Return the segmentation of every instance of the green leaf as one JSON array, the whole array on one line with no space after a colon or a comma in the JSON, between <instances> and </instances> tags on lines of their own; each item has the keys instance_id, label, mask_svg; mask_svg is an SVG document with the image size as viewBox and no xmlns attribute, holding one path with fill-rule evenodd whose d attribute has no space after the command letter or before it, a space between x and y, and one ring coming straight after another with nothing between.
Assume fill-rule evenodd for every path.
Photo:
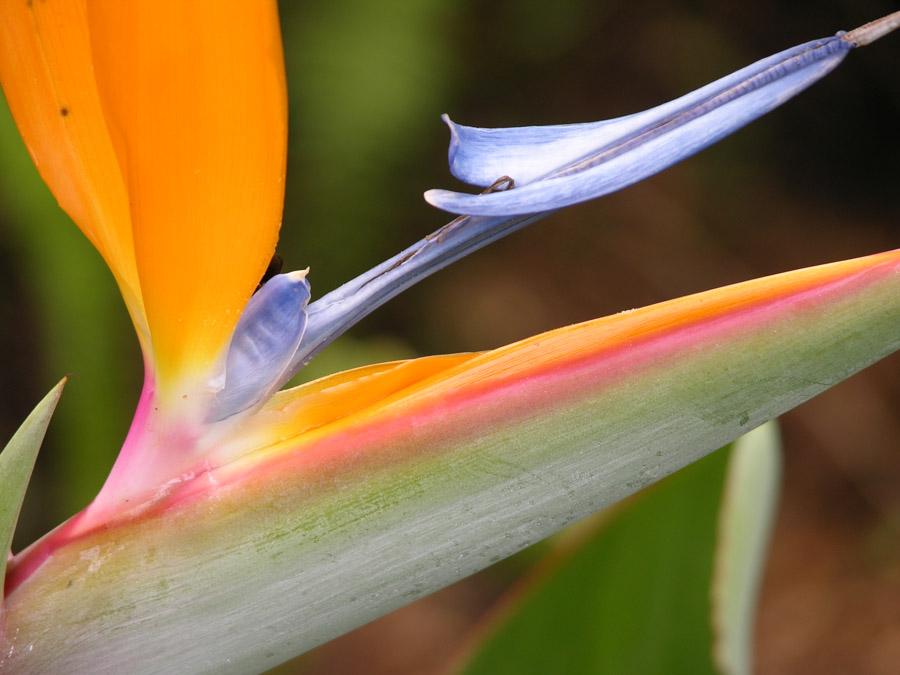
<instances>
[{"instance_id":1,"label":"green leaf","mask_svg":"<svg viewBox=\"0 0 900 675\"><path fill-rule=\"evenodd\" d=\"M10 548L15 528L37 456L51 418L61 395L66 380L63 379L41 400L19 428L0 454L0 579L4 579L7 561L7 554Z\"/></svg>"},{"instance_id":2,"label":"green leaf","mask_svg":"<svg viewBox=\"0 0 900 675\"><path fill-rule=\"evenodd\" d=\"M718 546L712 588L714 640L714 657L720 671L729 675L749 675L752 671L752 638L757 598L776 510L781 470L780 440L776 423L770 423L760 427L738 440L728 468L725 491L719 518Z\"/></svg>"},{"instance_id":3,"label":"green leaf","mask_svg":"<svg viewBox=\"0 0 900 675\"><path fill-rule=\"evenodd\" d=\"M467 675L491 675L565 672L571 675L637 673L644 675L691 675L716 672L713 655L721 650L726 673L745 673L749 664L747 651L755 594L777 491L777 438L768 424L737 441L733 449L723 449L681 471L599 518L583 541L556 554L512 594L512 601L488 629L488 635L460 668ZM713 629L712 610L724 613L724 620ZM709 595L715 579L717 591L713 604Z\"/></svg>"}]
</instances>

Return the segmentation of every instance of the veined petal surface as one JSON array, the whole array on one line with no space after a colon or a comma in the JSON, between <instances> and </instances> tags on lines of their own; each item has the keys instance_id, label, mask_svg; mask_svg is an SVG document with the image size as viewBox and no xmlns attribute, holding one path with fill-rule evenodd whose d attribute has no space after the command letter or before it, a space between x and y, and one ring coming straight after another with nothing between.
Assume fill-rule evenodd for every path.
<instances>
[{"instance_id":1,"label":"veined petal surface","mask_svg":"<svg viewBox=\"0 0 900 675\"><path fill-rule=\"evenodd\" d=\"M491 352L430 361L369 367L356 372L381 390L369 392L349 372L276 396L260 412L271 415L271 434L257 428L256 449L174 486L149 510L90 531L77 532L77 519L15 558L8 578L0 666L19 672L120 672L126 663L131 673L197 669L239 673L265 669L499 560L575 520L636 491L817 394L900 347L900 250L765 278L553 331ZM292 414L318 410L291 428Z\"/></svg>"},{"instance_id":2,"label":"veined petal surface","mask_svg":"<svg viewBox=\"0 0 900 675\"><path fill-rule=\"evenodd\" d=\"M694 154L785 102L835 68L854 45L838 36L804 43L762 60L680 98L650 110L616 119L587 124L497 129L484 129L457 125L447 120L451 130L450 165L452 173L463 181L486 187L502 176L510 176L518 188L477 195L435 189L424 193L428 203L453 213L489 216L519 215L552 210L608 194L642 180Z\"/></svg>"},{"instance_id":3,"label":"veined petal surface","mask_svg":"<svg viewBox=\"0 0 900 675\"><path fill-rule=\"evenodd\" d=\"M266 282L247 304L231 339L226 358L223 388L216 395L212 419L220 420L246 409L271 395L281 383L282 376L288 368L304 334L307 323L306 306L310 296L310 287L304 271L278 275Z\"/></svg>"}]
</instances>

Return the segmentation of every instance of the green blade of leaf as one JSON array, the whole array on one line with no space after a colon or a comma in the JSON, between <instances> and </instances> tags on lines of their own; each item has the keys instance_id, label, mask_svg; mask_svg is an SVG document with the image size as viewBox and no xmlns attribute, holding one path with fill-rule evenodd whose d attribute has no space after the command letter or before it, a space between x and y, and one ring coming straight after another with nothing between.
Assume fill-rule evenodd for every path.
<instances>
[{"instance_id":1,"label":"green blade of leaf","mask_svg":"<svg viewBox=\"0 0 900 675\"><path fill-rule=\"evenodd\" d=\"M780 440L776 423L769 423L758 428L738 440L728 468L722 506L719 518L718 544L712 587L714 643L714 657L719 670L727 675L749 675L752 671L752 649L753 627L758 594L777 504L781 470Z\"/></svg>"},{"instance_id":2,"label":"green blade of leaf","mask_svg":"<svg viewBox=\"0 0 900 675\"><path fill-rule=\"evenodd\" d=\"M34 465L48 426L67 380L63 379L39 402L10 440L0 455L0 580L5 577L7 558L15 528Z\"/></svg>"}]
</instances>

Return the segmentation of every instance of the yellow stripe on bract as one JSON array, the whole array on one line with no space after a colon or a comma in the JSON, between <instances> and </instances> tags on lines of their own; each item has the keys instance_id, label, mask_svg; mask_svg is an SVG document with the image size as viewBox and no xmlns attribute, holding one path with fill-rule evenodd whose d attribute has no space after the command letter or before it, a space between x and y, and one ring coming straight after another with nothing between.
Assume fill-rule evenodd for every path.
<instances>
[{"instance_id":1,"label":"yellow stripe on bract","mask_svg":"<svg viewBox=\"0 0 900 675\"><path fill-rule=\"evenodd\" d=\"M60 204L97 248L115 275L140 335L144 334L144 319L133 249L130 217L126 192L117 156L111 142L95 84L85 0L3 0L0 4L0 79L13 116L41 175Z\"/></svg>"},{"instance_id":2,"label":"yellow stripe on bract","mask_svg":"<svg viewBox=\"0 0 900 675\"><path fill-rule=\"evenodd\" d=\"M263 450L345 418L419 384L425 380L476 358L477 353L462 353L397 361L366 366L336 373L276 394L254 415L247 418L236 428L228 428L228 438L217 440L210 456L217 462L227 461L254 451Z\"/></svg>"},{"instance_id":3,"label":"yellow stripe on bract","mask_svg":"<svg viewBox=\"0 0 900 675\"><path fill-rule=\"evenodd\" d=\"M137 264L162 388L167 389L174 379L209 366L227 342L243 308L272 255L277 238L283 198L286 145L286 95L276 3L265 0L128 0L91 0L88 13L98 87L122 165L130 200Z\"/></svg>"}]
</instances>

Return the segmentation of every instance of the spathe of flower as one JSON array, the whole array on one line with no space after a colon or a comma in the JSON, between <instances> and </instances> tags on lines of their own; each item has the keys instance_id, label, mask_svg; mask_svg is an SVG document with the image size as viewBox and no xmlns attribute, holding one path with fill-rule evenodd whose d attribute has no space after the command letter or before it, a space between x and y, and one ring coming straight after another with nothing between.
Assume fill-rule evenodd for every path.
<instances>
[{"instance_id":1,"label":"spathe of flower","mask_svg":"<svg viewBox=\"0 0 900 675\"><path fill-rule=\"evenodd\" d=\"M895 29L898 21L896 13L854 31L804 43L761 60L686 95L649 110L619 118L592 123L488 129L460 125L443 116L451 131L449 155L451 173L463 182L482 187L492 186L499 177L508 177L514 189L493 190L477 195L444 190L428 190L424 197L432 205L452 213L489 216L512 216L550 211L612 193L659 172L714 143L792 98L837 67L852 48L868 43Z\"/></svg>"}]
</instances>

